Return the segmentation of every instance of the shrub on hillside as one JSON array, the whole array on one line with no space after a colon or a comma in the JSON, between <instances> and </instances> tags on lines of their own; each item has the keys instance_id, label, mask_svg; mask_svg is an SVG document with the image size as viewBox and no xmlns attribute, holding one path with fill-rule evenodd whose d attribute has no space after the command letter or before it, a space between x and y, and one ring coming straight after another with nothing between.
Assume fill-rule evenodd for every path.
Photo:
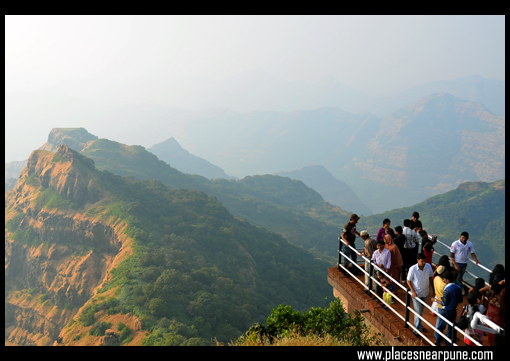
<instances>
[{"instance_id":1,"label":"shrub on hillside","mask_svg":"<svg viewBox=\"0 0 510 361\"><path fill-rule=\"evenodd\" d=\"M111 323L107 322L97 322L97 323L93 325L89 331L89 334L92 335L99 336L103 336L105 335L105 331L111 327Z\"/></svg>"},{"instance_id":2,"label":"shrub on hillside","mask_svg":"<svg viewBox=\"0 0 510 361\"><path fill-rule=\"evenodd\" d=\"M295 310L290 306L281 305L274 309L267 319L265 324L256 323L249 328L247 332L240 337L236 344L242 344L249 340L257 339L261 342L268 342L271 344L275 340L289 335L300 336L308 336L313 335L326 337L332 337L337 340L353 346L366 346L379 344L380 335L370 336L370 328L364 323L364 319L358 311L353 315L346 313L342 305L341 301L338 299L330 303L329 307L324 309L320 308L311 308L308 312L301 313Z\"/></svg>"}]
</instances>

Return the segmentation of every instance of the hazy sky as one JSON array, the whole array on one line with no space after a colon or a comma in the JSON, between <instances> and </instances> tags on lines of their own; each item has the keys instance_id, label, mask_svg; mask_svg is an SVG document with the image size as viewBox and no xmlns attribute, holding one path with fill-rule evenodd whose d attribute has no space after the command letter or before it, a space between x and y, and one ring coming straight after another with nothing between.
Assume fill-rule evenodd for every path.
<instances>
[{"instance_id":1,"label":"hazy sky","mask_svg":"<svg viewBox=\"0 0 510 361\"><path fill-rule=\"evenodd\" d=\"M312 81L330 75L349 86L376 96L432 81L450 79L475 74L488 78L505 79L504 16L228 16L6 16L6 91L25 91L40 88L69 79L95 75L116 79L159 76L174 77L204 76L215 79L225 78L250 69L261 69L273 75L287 79Z\"/></svg>"},{"instance_id":2,"label":"hazy sky","mask_svg":"<svg viewBox=\"0 0 510 361\"><path fill-rule=\"evenodd\" d=\"M6 111L6 161L26 159L32 150L43 144L52 127L83 127L101 137L111 136L101 127L105 121L93 120L109 116L102 106L129 106L135 101L146 104L165 104L189 109L198 104L194 101L218 88L215 82L232 79L243 82L242 74L266 74L303 86L303 81L314 83L325 77L334 77L341 83L374 97L394 94L410 87L438 80L447 80L477 74L483 77L505 80L505 16L6 16L5 69Z\"/></svg>"}]
</instances>

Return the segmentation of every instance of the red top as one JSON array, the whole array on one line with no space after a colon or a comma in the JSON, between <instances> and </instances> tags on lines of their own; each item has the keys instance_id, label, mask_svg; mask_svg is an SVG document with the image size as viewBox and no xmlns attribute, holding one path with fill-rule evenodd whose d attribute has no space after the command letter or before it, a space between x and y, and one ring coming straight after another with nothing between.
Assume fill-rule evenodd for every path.
<instances>
[{"instance_id":1,"label":"red top","mask_svg":"<svg viewBox=\"0 0 510 361\"><path fill-rule=\"evenodd\" d=\"M427 252L424 248L423 251L424 255L425 253L426 258L426 262L428 263L432 263L432 257L434 252L433 248L430 252Z\"/></svg>"}]
</instances>

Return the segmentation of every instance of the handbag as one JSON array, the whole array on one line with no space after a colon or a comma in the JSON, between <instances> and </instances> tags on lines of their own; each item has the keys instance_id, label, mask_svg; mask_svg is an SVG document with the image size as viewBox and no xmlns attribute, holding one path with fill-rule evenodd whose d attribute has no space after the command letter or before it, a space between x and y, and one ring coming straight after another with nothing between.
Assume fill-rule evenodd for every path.
<instances>
[{"instance_id":1,"label":"handbag","mask_svg":"<svg viewBox=\"0 0 510 361\"><path fill-rule=\"evenodd\" d=\"M461 329L465 329L468 328L469 324L466 314L466 309L467 305L465 305L463 309L463 311L457 322L457 326Z\"/></svg>"},{"instance_id":2,"label":"handbag","mask_svg":"<svg viewBox=\"0 0 510 361\"><path fill-rule=\"evenodd\" d=\"M383 296L383 300L386 304L391 305L392 299L392 295L388 292L384 292Z\"/></svg>"},{"instance_id":3,"label":"handbag","mask_svg":"<svg viewBox=\"0 0 510 361\"><path fill-rule=\"evenodd\" d=\"M432 303L431 307L433 311L433 315L438 313L438 307L437 302L435 299L433 303Z\"/></svg>"}]
</instances>

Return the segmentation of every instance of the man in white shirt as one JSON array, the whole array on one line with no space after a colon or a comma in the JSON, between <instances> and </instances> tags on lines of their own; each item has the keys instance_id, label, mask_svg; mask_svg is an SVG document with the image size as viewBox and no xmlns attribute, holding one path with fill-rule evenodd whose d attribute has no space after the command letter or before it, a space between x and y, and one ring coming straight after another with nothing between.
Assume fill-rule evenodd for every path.
<instances>
[{"instance_id":1,"label":"man in white shirt","mask_svg":"<svg viewBox=\"0 0 510 361\"><path fill-rule=\"evenodd\" d=\"M474 247L472 242L468 241L469 237L468 232L462 232L459 240L455 241L451 246L450 250L451 252L450 257L453 265L458 273L458 278L459 283L462 288L462 294L465 295L465 288L463 284L463 276L465 272L467 267L467 262L468 256L470 253L478 266L479 262L476 256Z\"/></svg>"},{"instance_id":2,"label":"man in white shirt","mask_svg":"<svg viewBox=\"0 0 510 361\"><path fill-rule=\"evenodd\" d=\"M431 265L426 262L426 256L422 253L417 254L417 264L410 267L407 277L407 283L412 292L412 298L414 310L418 315L423 316L424 305L417 300L419 299L425 304L428 296L430 288L433 287L433 283L432 279L433 275L433 271ZM414 321L414 325L417 330L424 333L428 331L423 326L420 319L415 314ZM413 333L417 334L414 330Z\"/></svg>"}]
</instances>

